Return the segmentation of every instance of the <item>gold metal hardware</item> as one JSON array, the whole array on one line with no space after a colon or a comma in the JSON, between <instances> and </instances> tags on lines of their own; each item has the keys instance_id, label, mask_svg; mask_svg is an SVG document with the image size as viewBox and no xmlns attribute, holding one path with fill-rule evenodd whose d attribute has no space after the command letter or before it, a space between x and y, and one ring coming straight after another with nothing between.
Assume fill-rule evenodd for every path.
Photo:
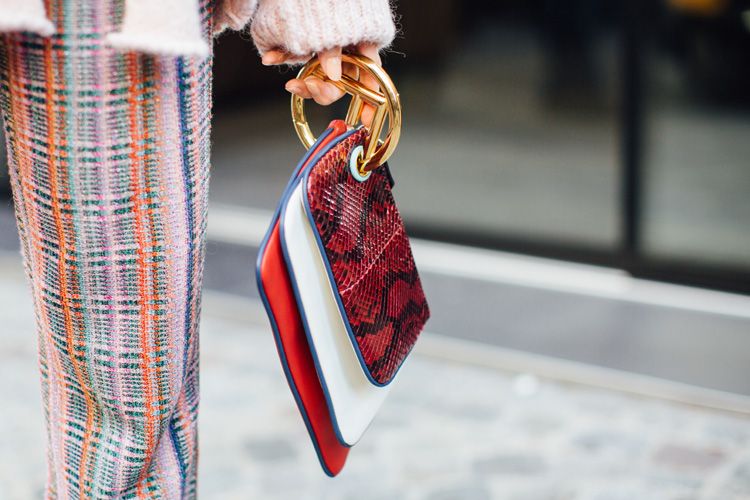
<instances>
[{"instance_id":1,"label":"gold metal hardware","mask_svg":"<svg viewBox=\"0 0 750 500\"><path fill-rule=\"evenodd\" d=\"M391 79L383 69L370 59L360 55L342 54L342 62L354 65L357 70L356 78L348 75L343 75L340 81L329 80L322 71L318 57L310 60L299 72L298 78L303 79L314 76L335 85L352 97L345 120L348 126L355 127L360 121L365 102L375 108L375 113L369 129L370 133L364 147L364 153L360 167L360 173L365 174L383 164L393 153L400 137L402 121L401 114L401 105L399 95ZM296 95L292 95L291 106L292 118L295 129L303 145L308 149L314 144L316 137L312 132L305 115L304 99ZM365 86L358 80L363 71L377 80L380 90L376 91ZM387 117L389 127L385 139L379 140Z\"/></svg>"}]
</instances>

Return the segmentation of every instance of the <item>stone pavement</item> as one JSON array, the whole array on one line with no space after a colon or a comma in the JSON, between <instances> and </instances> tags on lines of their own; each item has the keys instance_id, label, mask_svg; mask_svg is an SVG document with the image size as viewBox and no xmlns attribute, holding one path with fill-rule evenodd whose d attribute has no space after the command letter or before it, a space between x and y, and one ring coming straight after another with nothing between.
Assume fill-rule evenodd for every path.
<instances>
[{"instance_id":1,"label":"stone pavement","mask_svg":"<svg viewBox=\"0 0 750 500\"><path fill-rule=\"evenodd\" d=\"M316 500L485 500L629 500L750 499L750 418L534 377L438 360L417 352L405 368L377 420L351 454L348 465L339 478L329 479L321 472L279 366L273 342L257 303L207 292L202 333L201 497L209 499ZM39 499L43 490L43 427L36 369L33 317L17 259L0 258L0 399L0 499Z\"/></svg>"}]
</instances>

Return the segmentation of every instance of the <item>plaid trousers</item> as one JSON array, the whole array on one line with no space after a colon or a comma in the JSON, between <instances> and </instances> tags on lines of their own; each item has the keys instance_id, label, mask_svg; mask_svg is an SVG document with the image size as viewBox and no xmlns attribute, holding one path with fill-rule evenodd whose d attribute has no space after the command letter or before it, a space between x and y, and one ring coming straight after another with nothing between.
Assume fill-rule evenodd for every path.
<instances>
[{"instance_id":1,"label":"plaid trousers","mask_svg":"<svg viewBox=\"0 0 750 500\"><path fill-rule=\"evenodd\" d=\"M112 51L103 40L122 21L122 0L47 0L47 12L58 31L49 39L22 33L0 37L0 101L8 148L10 172L23 256L35 303L43 402L47 425L48 498L194 498L196 489L198 384L198 335L208 187L211 84L211 59L156 57ZM211 0L201 0L206 38L210 35Z\"/></svg>"}]
</instances>

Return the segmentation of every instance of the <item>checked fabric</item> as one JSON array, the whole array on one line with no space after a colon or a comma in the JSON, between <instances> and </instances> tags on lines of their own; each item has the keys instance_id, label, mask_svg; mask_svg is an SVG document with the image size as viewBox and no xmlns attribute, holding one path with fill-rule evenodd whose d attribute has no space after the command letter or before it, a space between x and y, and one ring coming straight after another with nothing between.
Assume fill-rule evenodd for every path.
<instances>
[{"instance_id":1,"label":"checked fabric","mask_svg":"<svg viewBox=\"0 0 750 500\"><path fill-rule=\"evenodd\" d=\"M196 489L198 382L198 324L203 263L209 169L211 59L160 57L116 53L104 44L104 36L121 23L123 2L114 0L47 0L47 12L57 31L47 39L23 32L0 37L0 103L9 153L10 173L23 255L35 303L43 400L47 425L47 498L193 498ZM206 39L210 32L211 1L201 0Z\"/></svg>"}]
</instances>

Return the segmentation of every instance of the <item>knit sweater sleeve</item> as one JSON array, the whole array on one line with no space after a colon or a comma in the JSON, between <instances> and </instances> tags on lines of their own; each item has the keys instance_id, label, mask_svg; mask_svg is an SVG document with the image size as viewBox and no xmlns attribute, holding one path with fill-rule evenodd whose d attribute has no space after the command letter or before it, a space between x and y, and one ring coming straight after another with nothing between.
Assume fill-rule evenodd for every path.
<instances>
[{"instance_id":1,"label":"knit sweater sleeve","mask_svg":"<svg viewBox=\"0 0 750 500\"><path fill-rule=\"evenodd\" d=\"M241 30L247 25L257 9L258 4L258 0L216 0L216 5L213 18L214 20L214 34L218 34L227 29L236 30Z\"/></svg>"},{"instance_id":2,"label":"knit sweater sleeve","mask_svg":"<svg viewBox=\"0 0 750 500\"><path fill-rule=\"evenodd\" d=\"M337 46L345 47L367 42L382 48L392 43L396 31L389 0L223 0L217 19L217 28L241 29L252 17L250 29L254 41L261 55L272 49L282 50L290 54L289 63L304 62L314 53Z\"/></svg>"}]
</instances>

